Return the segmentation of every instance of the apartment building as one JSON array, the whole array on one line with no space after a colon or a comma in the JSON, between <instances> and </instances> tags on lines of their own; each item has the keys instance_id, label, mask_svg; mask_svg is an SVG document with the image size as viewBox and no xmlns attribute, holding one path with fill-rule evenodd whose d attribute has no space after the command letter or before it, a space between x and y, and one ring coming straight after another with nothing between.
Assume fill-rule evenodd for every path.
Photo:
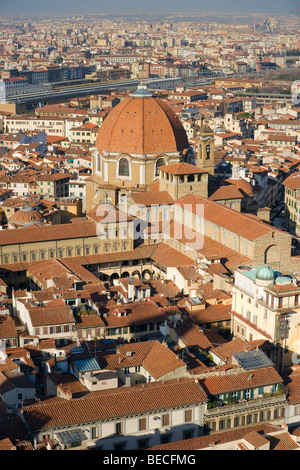
<instances>
[{"instance_id":1,"label":"apartment building","mask_svg":"<svg viewBox=\"0 0 300 470\"><path fill-rule=\"evenodd\" d=\"M284 191L284 200L285 204L284 215L284 219L289 231L294 234L299 235L300 233L300 206L299 202L300 190L300 172L295 172L290 175L283 181Z\"/></svg>"},{"instance_id":2,"label":"apartment building","mask_svg":"<svg viewBox=\"0 0 300 470\"><path fill-rule=\"evenodd\" d=\"M291 365L292 357L299 339L299 321L300 317L299 302L300 288L291 276L283 276L278 272L272 269L269 266L265 265L254 268L244 267L236 271L235 276L235 282L233 288L232 321L231 327L234 335L247 341L262 339L269 340L277 345L277 356L275 359L276 366L280 368ZM274 244L273 250L277 250Z\"/></svg>"},{"instance_id":3,"label":"apartment building","mask_svg":"<svg viewBox=\"0 0 300 470\"><path fill-rule=\"evenodd\" d=\"M284 422L286 399L285 389L282 384L283 380L266 356L260 351L253 350L241 353L237 353L233 355L233 362L239 368L226 371L226 369L218 373L199 379L199 383L208 395L209 399L205 413L205 429L208 434L251 425L266 421L269 423L280 424ZM256 367L253 365L256 361Z\"/></svg>"},{"instance_id":4,"label":"apartment building","mask_svg":"<svg viewBox=\"0 0 300 470\"><path fill-rule=\"evenodd\" d=\"M52 196L56 198L67 197L69 196L69 185L68 185L71 175L67 173L62 173L55 173L49 174L51 173L40 175L36 178L38 183L38 188L39 194Z\"/></svg>"},{"instance_id":5,"label":"apartment building","mask_svg":"<svg viewBox=\"0 0 300 470\"><path fill-rule=\"evenodd\" d=\"M23 417L32 437L36 437L39 442L46 438L53 440L64 449L128 450L139 449L144 449L150 446L198 436L203 434L205 404L208 396L194 379L183 378L175 381L155 382L109 390L74 400L64 400L50 399L47 404L36 404L24 408ZM49 417L46 421L43 417Z\"/></svg>"}]
</instances>

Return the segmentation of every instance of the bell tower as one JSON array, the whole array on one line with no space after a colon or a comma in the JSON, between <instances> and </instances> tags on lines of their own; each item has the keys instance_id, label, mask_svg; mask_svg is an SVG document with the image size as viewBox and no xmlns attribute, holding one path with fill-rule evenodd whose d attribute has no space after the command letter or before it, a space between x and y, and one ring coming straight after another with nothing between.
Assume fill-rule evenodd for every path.
<instances>
[{"instance_id":1,"label":"bell tower","mask_svg":"<svg viewBox=\"0 0 300 470\"><path fill-rule=\"evenodd\" d=\"M197 166L202 168L206 170L209 174L214 175L214 165L215 167L214 158L214 136L212 130L208 124L204 123L200 129L198 133L197 146Z\"/></svg>"}]
</instances>

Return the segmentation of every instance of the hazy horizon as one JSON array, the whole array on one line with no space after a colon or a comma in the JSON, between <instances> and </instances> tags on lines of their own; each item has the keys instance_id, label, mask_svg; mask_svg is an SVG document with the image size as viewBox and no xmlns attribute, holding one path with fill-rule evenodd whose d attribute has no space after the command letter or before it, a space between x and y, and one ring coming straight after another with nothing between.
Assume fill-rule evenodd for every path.
<instances>
[{"instance_id":1,"label":"hazy horizon","mask_svg":"<svg viewBox=\"0 0 300 470\"><path fill-rule=\"evenodd\" d=\"M210 0L209 2L202 0L152 0L150 4L144 0L113 0L109 6L105 0L90 0L86 3L78 0L52 0L51 2L44 0L29 0L25 3L24 0L15 0L11 3L0 1L0 16L12 15L17 16L29 15L54 14L85 14L98 13L119 15L123 13L185 13L210 13L214 12L219 13L264 13L269 15L280 14L299 14L299 0L287 0L284 2L280 0L244 0Z\"/></svg>"}]
</instances>

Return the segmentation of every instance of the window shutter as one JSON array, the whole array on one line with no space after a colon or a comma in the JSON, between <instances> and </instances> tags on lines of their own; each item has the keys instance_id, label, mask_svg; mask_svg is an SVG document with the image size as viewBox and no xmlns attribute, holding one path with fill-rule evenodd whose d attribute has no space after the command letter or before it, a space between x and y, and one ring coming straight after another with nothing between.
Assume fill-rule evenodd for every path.
<instances>
[{"instance_id":1,"label":"window shutter","mask_svg":"<svg viewBox=\"0 0 300 470\"><path fill-rule=\"evenodd\" d=\"M164 414L162 417L162 425L164 426L168 426L170 421L169 418L169 414Z\"/></svg>"}]
</instances>

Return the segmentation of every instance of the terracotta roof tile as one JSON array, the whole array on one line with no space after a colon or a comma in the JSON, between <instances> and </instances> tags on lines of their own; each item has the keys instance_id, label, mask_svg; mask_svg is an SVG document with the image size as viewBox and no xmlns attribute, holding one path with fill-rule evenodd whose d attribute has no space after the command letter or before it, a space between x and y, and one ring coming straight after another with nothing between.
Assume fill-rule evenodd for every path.
<instances>
[{"instance_id":1,"label":"terracotta roof tile","mask_svg":"<svg viewBox=\"0 0 300 470\"><path fill-rule=\"evenodd\" d=\"M45 429L101 420L105 420L134 414L171 408L183 405L206 402L207 398L206 394L194 379L181 379L177 380L164 382L156 382L128 387L123 387L106 391L90 394L85 397L70 401L54 400L49 400L43 403L24 407L23 415L31 431L35 431Z\"/></svg>"},{"instance_id":2,"label":"terracotta roof tile","mask_svg":"<svg viewBox=\"0 0 300 470\"><path fill-rule=\"evenodd\" d=\"M268 233L275 231L281 232L281 231L262 222L259 218L249 217L246 214L238 212L214 201L212 201L200 196L196 196L191 194L182 198L175 203L182 207L187 209L191 207L192 212L196 213L198 204L204 212L206 220L214 223L248 240L253 241Z\"/></svg>"},{"instance_id":3,"label":"terracotta roof tile","mask_svg":"<svg viewBox=\"0 0 300 470\"><path fill-rule=\"evenodd\" d=\"M270 424L260 424L258 425L245 427L228 431L224 431L219 433L214 433L210 435L199 437L194 438L186 440L173 442L166 444L158 445L147 449L147 451L152 450L160 451L173 450L187 450L185 451L198 450L203 449L215 445L243 439L245 435L250 433L252 431L258 432L262 434L268 433L280 430L281 428L277 426Z\"/></svg>"},{"instance_id":4,"label":"terracotta roof tile","mask_svg":"<svg viewBox=\"0 0 300 470\"><path fill-rule=\"evenodd\" d=\"M97 137L96 146L105 151L110 153L114 152L119 153L125 152L131 154L155 154L162 152L176 153L188 147L188 140L184 129L180 120L169 106L158 98L151 97L140 98L129 96L120 102L108 115L101 126Z\"/></svg>"},{"instance_id":5,"label":"terracotta roof tile","mask_svg":"<svg viewBox=\"0 0 300 470\"><path fill-rule=\"evenodd\" d=\"M229 392L254 388L270 385L282 383L283 380L274 367L265 367L267 368L253 369L248 371L232 374L208 377L199 381L202 386L208 395L215 395Z\"/></svg>"}]
</instances>

